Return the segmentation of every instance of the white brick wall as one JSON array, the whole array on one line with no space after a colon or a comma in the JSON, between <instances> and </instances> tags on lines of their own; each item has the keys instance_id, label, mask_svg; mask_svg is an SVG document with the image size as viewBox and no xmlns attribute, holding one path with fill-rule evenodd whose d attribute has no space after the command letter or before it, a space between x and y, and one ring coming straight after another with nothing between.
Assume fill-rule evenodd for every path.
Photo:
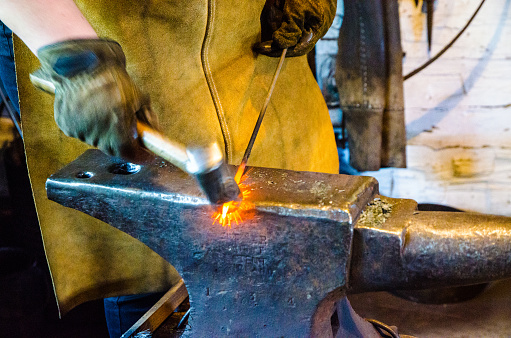
<instances>
[{"instance_id":1,"label":"white brick wall","mask_svg":"<svg viewBox=\"0 0 511 338\"><path fill-rule=\"evenodd\" d=\"M511 0L490 0L485 3L474 21L464 34L448 52L428 68L405 82L405 108L408 143L407 149L408 169L383 169L377 172L364 172L379 179L381 193L390 197L411 198L419 202L444 204L467 210L511 216ZM405 74L427 60L426 25L425 15L414 4L414 0L400 0L401 25L403 48L406 53L404 64ZM479 4L480 0L438 0L435 15L432 56L452 39L463 26Z\"/></svg>"}]
</instances>

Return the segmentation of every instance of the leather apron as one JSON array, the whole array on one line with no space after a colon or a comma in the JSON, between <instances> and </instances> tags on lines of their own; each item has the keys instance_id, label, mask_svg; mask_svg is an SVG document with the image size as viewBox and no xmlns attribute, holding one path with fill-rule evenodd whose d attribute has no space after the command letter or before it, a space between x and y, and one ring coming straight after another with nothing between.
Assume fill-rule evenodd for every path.
<instances>
[{"instance_id":1,"label":"leather apron","mask_svg":"<svg viewBox=\"0 0 511 338\"><path fill-rule=\"evenodd\" d=\"M160 124L168 137L188 145L203 145L215 141L222 145L229 163L239 165L279 60L252 53L252 45L260 40L260 14L264 4L263 0L242 1L226 0L153 1L97 0L76 2L99 36L111 38L120 43L126 55L128 72L146 93L150 94L153 108L159 116ZM46 252L60 308L64 313L82 302L99 297L167 290L179 277L178 273L165 261L141 243L112 227L77 211L65 208L47 199L44 185L46 178L86 150L87 146L63 134L53 121L53 98L34 89L27 76L39 66L38 61L17 38L15 49L27 161ZM330 173L338 173L338 159L333 130L324 100L304 57L286 59L248 165Z\"/></svg>"},{"instance_id":2,"label":"leather apron","mask_svg":"<svg viewBox=\"0 0 511 338\"><path fill-rule=\"evenodd\" d=\"M340 105L348 134L348 145L350 152L350 164L356 169L362 171L374 171L384 167L406 167L406 141L404 111L402 63L403 52L401 46L398 4L397 0L348 0L343 3L345 12L339 35L339 47L335 76L340 98Z\"/></svg>"}]
</instances>

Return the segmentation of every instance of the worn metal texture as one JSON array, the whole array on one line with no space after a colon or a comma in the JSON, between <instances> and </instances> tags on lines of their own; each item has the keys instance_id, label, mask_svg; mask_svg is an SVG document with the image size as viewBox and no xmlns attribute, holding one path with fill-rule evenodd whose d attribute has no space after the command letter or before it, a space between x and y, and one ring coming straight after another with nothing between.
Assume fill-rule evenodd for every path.
<instances>
[{"instance_id":1,"label":"worn metal texture","mask_svg":"<svg viewBox=\"0 0 511 338\"><path fill-rule=\"evenodd\" d=\"M181 171L159 160L140 168L122 166L96 150L89 150L73 162L49 178L46 185L49 198L65 206L79 210L104 221L140 240L174 265L184 279L190 296L191 312L185 335L197 337L226 336L325 336L332 333L330 320L336 301L344 295L350 258L354 222L364 207L374 198L378 188L378 182L371 178L258 168L252 168L245 182L253 208L243 214L243 222L228 229L212 223L213 210L193 179Z\"/></svg>"},{"instance_id":2,"label":"worn metal texture","mask_svg":"<svg viewBox=\"0 0 511 338\"><path fill-rule=\"evenodd\" d=\"M416 202L412 200L381 198L392 207L384 222L379 222L372 218L361 217L355 228L350 277L350 292L382 291L388 290L437 288L460 285L467 285L491 281L511 277L511 218L499 216L470 213L448 212L416 212ZM374 204L362 214L379 214L371 208L382 208Z\"/></svg>"}]
</instances>

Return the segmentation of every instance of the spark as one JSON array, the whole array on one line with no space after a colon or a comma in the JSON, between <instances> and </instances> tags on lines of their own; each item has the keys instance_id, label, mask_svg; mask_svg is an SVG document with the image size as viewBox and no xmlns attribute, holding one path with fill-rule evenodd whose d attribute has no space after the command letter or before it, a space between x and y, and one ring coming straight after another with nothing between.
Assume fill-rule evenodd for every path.
<instances>
[{"instance_id":1,"label":"spark","mask_svg":"<svg viewBox=\"0 0 511 338\"><path fill-rule=\"evenodd\" d=\"M227 202L229 203L224 203L223 207L222 208L222 218L226 218L227 213L230 207L230 204L233 202Z\"/></svg>"},{"instance_id":2,"label":"spark","mask_svg":"<svg viewBox=\"0 0 511 338\"><path fill-rule=\"evenodd\" d=\"M248 197L250 193L247 189L247 185L241 183L246 179L248 172L244 174L245 165L240 165L236 173L235 177L235 181L238 185L242 194L242 202L236 202L232 201L224 203L221 208L221 213L220 211L216 211L213 216L214 219L213 224L217 222L224 227L231 227L232 223L238 224L243 221L240 212L244 210L248 210L252 208L253 204L247 201L247 197Z\"/></svg>"}]
</instances>

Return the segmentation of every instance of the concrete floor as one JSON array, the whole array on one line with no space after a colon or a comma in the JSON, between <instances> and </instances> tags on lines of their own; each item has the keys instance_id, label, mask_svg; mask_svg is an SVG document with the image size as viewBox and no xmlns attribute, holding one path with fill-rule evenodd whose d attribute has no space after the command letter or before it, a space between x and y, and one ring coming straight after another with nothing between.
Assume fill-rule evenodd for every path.
<instances>
[{"instance_id":1,"label":"concrete floor","mask_svg":"<svg viewBox=\"0 0 511 338\"><path fill-rule=\"evenodd\" d=\"M442 304L438 305L414 303L384 292L378 292L353 295L348 297L355 311L364 318L373 318L390 325L397 326L400 334L412 335L417 337L440 338L448 337L452 338L471 337L511 337L511 279L491 283L479 296L467 301L451 304Z\"/></svg>"}]
</instances>

